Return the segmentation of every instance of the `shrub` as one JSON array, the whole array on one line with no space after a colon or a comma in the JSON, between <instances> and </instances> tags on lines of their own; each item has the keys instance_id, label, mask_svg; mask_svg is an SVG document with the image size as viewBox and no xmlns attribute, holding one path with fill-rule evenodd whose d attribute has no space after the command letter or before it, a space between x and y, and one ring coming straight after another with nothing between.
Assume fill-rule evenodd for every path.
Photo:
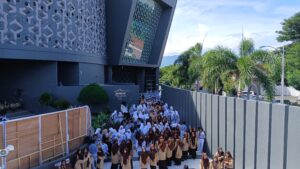
<instances>
[{"instance_id":1,"label":"shrub","mask_svg":"<svg viewBox=\"0 0 300 169\"><path fill-rule=\"evenodd\" d=\"M41 95L39 99L39 103L42 105L48 106L52 104L53 100L54 100L52 95L46 92L42 94Z\"/></svg>"},{"instance_id":2,"label":"shrub","mask_svg":"<svg viewBox=\"0 0 300 169\"><path fill-rule=\"evenodd\" d=\"M70 107L70 103L68 101L60 99L61 100L55 100L52 105L52 107L57 108L55 109L61 110L68 109Z\"/></svg>"},{"instance_id":3,"label":"shrub","mask_svg":"<svg viewBox=\"0 0 300 169\"><path fill-rule=\"evenodd\" d=\"M80 103L91 105L102 104L107 104L109 100L108 96L104 89L100 86L97 84L93 83L85 87L81 90L79 95L77 99Z\"/></svg>"},{"instance_id":4,"label":"shrub","mask_svg":"<svg viewBox=\"0 0 300 169\"><path fill-rule=\"evenodd\" d=\"M109 121L110 115L102 112L103 113L99 113L96 117L95 115L92 119L92 125L94 129L103 127L105 127L103 126L108 127L110 120Z\"/></svg>"}]
</instances>

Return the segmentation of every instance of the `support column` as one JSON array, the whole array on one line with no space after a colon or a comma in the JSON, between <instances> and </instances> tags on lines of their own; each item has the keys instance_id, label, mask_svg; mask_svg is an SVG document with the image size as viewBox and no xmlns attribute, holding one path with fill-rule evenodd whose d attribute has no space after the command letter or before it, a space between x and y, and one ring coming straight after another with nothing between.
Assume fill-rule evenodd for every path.
<instances>
[{"instance_id":1,"label":"support column","mask_svg":"<svg viewBox=\"0 0 300 169\"><path fill-rule=\"evenodd\" d=\"M160 68L156 68L155 73L155 83L157 88L155 89L158 90L158 86L160 82L159 81L160 74L159 69Z\"/></svg>"},{"instance_id":2,"label":"support column","mask_svg":"<svg viewBox=\"0 0 300 169\"><path fill-rule=\"evenodd\" d=\"M39 134L39 138L38 136L39 141L38 139L39 145L39 165L42 165L42 129L41 120L41 116L38 117L39 130L38 128L39 132L38 130Z\"/></svg>"},{"instance_id":3,"label":"support column","mask_svg":"<svg viewBox=\"0 0 300 169\"><path fill-rule=\"evenodd\" d=\"M112 77L113 73L112 70L112 66L108 66L107 69L107 83L110 84L112 83Z\"/></svg>"},{"instance_id":4,"label":"support column","mask_svg":"<svg viewBox=\"0 0 300 169\"><path fill-rule=\"evenodd\" d=\"M66 123L65 121L66 126L65 131L66 129L66 154L68 157L69 153L69 136L68 121L68 111L66 111Z\"/></svg>"},{"instance_id":5,"label":"support column","mask_svg":"<svg viewBox=\"0 0 300 169\"><path fill-rule=\"evenodd\" d=\"M137 76L137 83L139 86L139 88L140 92L144 92L145 90L145 69L143 68L139 68Z\"/></svg>"}]
</instances>

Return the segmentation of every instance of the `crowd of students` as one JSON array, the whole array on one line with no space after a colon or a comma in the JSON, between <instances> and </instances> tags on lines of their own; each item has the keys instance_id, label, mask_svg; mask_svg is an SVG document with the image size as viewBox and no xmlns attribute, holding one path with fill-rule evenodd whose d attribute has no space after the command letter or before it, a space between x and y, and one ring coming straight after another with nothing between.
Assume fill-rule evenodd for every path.
<instances>
[{"instance_id":1,"label":"crowd of students","mask_svg":"<svg viewBox=\"0 0 300 169\"><path fill-rule=\"evenodd\" d=\"M201 128L197 129L180 122L180 118L179 113L166 103L161 102L157 96L145 97L143 96L140 100L138 106L132 105L128 111L126 103L122 103L121 108L121 112L116 111L112 114L111 119L117 125L108 129L97 129L88 148L77 152L77 159L75 165L75 169L103 169L105 157L110 157L111 161L111 169L132 169L133 165L132 160L135 154L137 154L141 169L152 168L166 169L170 166L174 165L179 166L181 162L190 158L195 159L197 150L200 155L202 153L205 141L205 131ZM204 169L221 169L220 167L228 169L231 167L232 161L228 160L232 155L228 152L222 155L222 151L218 151L213 160L207 163L208 157L203 153L200 166Z\"/></svg>"},{"instance_id":2,"label":"crowd of students","mask_svg":"<svg viewBox=\"0 0 300 169\"><path fill-rule=\"evenodd\" d=\"M202 155L200 163L200 169L233 169L234 167L234 163L233 158L230 152L228 150L225 154L224 151L223 152L222 148L218 148L218 151L214 154L213 159L214 160L209 160L209 159L206 153L202 153Z\"/></svg>"}]
</instances>

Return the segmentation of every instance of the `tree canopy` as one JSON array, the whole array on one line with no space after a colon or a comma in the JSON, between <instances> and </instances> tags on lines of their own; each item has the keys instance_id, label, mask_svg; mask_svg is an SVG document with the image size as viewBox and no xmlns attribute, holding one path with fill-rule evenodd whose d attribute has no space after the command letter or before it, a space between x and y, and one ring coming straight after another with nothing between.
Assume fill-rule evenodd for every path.
<instances>
[{"instance_id":1,"label":"tree canopy","mask_svg":"<svg viewBox=\"0 0 300 169\"><path fill-rule=\"evenodd\" d=\"M280 35L277 38L277 39L279 42L290 41L294 43L296 42L300 42L300 11L293 16L289 18L284 20L281 24L282 24L282 30L276 32Z\"/></svg>"},{"instance_id":2,"label":"tree canopy","mask_svg":"<svg viewBox=\"0 0 300 169\"><path fill-rule=\"evenodd\" d=\"M290 44L285 46L286 52L285 51L286 61L286 68L285 72L286 76L287 84L292 86L299 90L300 90L300 12L296 13L296 14L289 18L284 20L282 24L282 30L277 31L278 35L277 39L280 43L281 42L287 41L292 43Z\"/></svg>"}]
</instances>

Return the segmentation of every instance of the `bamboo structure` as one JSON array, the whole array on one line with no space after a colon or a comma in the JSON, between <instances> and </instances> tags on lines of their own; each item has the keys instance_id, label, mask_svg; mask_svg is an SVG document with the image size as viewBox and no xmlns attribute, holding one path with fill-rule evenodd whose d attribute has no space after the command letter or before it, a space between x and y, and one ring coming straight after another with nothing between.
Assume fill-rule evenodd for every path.
<instances>
[{"instance_id":1,"label":"bamboo structure","mask_svg":"<svg viewBox=\"0 0 300 169\"><path fill-rule=\"evenodd\" d=\"M83 107L75 108L66 110L18 119L10 120L6 121L6 145L14 145L15 150L9 153L6 160L7 169L26 169L38 166L60 157L64 156L80 147L84 143L84 138L88 135L88 131L91 126L91 115L88 105ZM4 143L3 138L5 138L3 130L3 125L1 122L0 129L0 142L1 148L4 148Z\"/></svg>"}]
</instances>

